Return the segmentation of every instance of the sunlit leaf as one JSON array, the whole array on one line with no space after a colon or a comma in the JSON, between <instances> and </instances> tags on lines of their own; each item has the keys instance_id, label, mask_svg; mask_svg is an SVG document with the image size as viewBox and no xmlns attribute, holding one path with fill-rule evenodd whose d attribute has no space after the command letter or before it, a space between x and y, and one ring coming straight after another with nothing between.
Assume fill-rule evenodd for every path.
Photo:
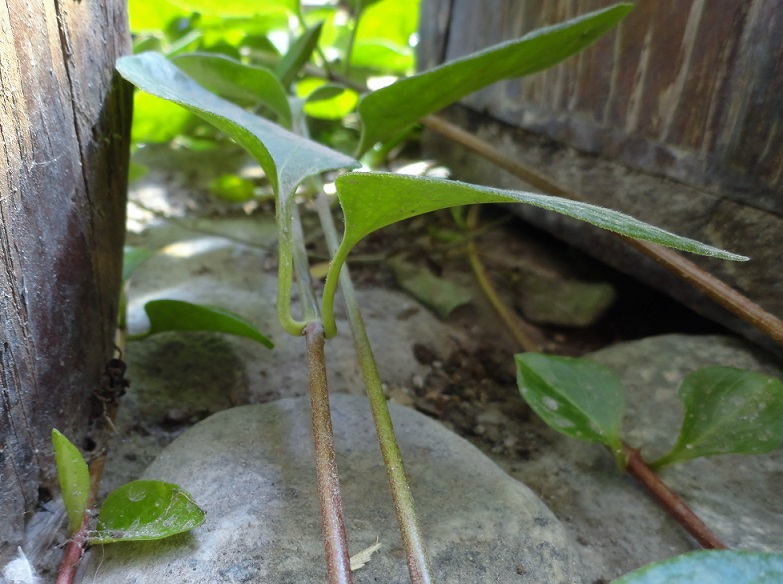
<instances>
[{"instance_id":1,"label":"sunlit leaf","mask_svg":"<svg viewBox=\"0 0 783 584\"><path fill-rule=\"evenodd\" d=\"M280 80L283 87L288 88L296 78L300 70L310 59L314 50L317 46L322 29L324 23L320 22L313 27L308 29L298 38L294 41L288 51L279 62L275 69L275 73Z\"/></svg>"},{"instance_id":2,"label":"sunlit leaf","mask_svg":"<svg viewBox=\"0 0 783 584\"><path fill-rule=\"evenodd\" d=\"M315 118L331 120L341 119L355 109L359 96L355 91L340 85L329 83L324 80L315 78L306 78L297 83L296 90L298 97L305 99L304 112L308 115Z\"/></svg>"},{"instance_id":3,"label":"sunlit leaf","mask_svg":"<svg viewBox=\"0 0 783 584\"><path fill-rule=\"evenodd\" d=\"M155 252L151 250L139 247L125 246L123 252L123 264L122 281L125 282L139 266L145 262L153 256Z\"/></svg>"},{"instance_id":4,"label":"sunlit leaf","mask_svg":"<svg viewBox=\"0 0 783 584\"><path fill-rule=\"evenodd\" d=\"M109 494L101 507L96 531L90 533L89 542L95 544L101 544L124 541L157 540L193 529L203 523L205 515L188 493L176 485L156 480L137 480L124 485Z\"/></svg>"},{"instance_id":5,"label":"sunlit leaf","mask_svg":"<svg viewBox=\"0 0 783 584\"><path fill-rule=\"evenodd\" d=\"M568 436L587 441L605 444L613 451L619 463L623 459L620 430L625 408L625 387L607 367L585 359L549 356L535 353L515 354L517 369L517 381L522 396L534 411L552 428Z\"/></svg>"},{"instance_id":6,"label":"sunlit leaf","mask_svg":"<svg viewBox=\"0 0 783 584\"><path fill-rule=\"evenodd\" d=\"M184 9L205 14L217 15L224 17L248 17L282 8L292 12L296 10L299 0L267 0L263 1L255 0L170 0L171 3Z\"/></svg>"},{"instance_id":7,"label":"sunlit leaf","mask_svg":"<svg viewBox=\"0 0 783 584\"><path fill-rule=\"evenodd\" d=\"M167 0L129 0L128 5L128 9L131 31L135 35L146 32L155 33L165 30L174 19L179 18L190 17L191 11L182 8Z\"/></svg>"},{"instance_id":8,"label":"sunlit leaf","mask_svg":"<svg viewBox=\"0 0 783 584\"><path fill-rule=\"evenodd\" d=\"M334 257L324 291L324 325L328 338L334 334L331 302L341 267L351 250L362 238L376 230L402 220L433 211L457 206L484 203L524 203L560 213L630 237L647 240L678 249L709 256L740 261L748 258L670 233L618 212L589 204L546 195L516 191L509 191L436 178L399 175L379 172L367 173L352 172L340 176L336 181L337 192L345 217L345 229L343 239Z\"/></svg>"},{"instance_id":9,"label":"sunlit leaf","mask_svg":"<svg viewBox=\"0 0 783 584\"><path fill-rule=\"evenodd\" d=\"M61 433L57 429L52 429L52 440L54 448L59 482L67 515L69 519L68 533L72 535L80 529L85 511L89 495L90 483L89 473L87 465L78 449Z\"/></svg>"},{"instance_id":10,"label":"sunlit leaf","mask_svg":"<svg viewBox=\"0 0 783 584\"><path fill-rule=\"evenodd\" d=\"M688 583L721 584L777 584L783 581L783 554L721 550L693 552L642 567L613 581L612 584L684 584Z\"/></svg>"},{"instance_id":11,"label":"sunlit leaf","mask_svg":"<svg viewBox=\"0 0 783 584\"><path fill-rule=\"evenodd\" d=\"M248 65L222 55L205 53L191 53L177 56L172 62L198 83L207 89L227 98L263 103L279 116L286 126L291 126L291 111L286 93L275 74L264 68Z\"/></svg>"},{"instance_id":12,"label":"sunlit leaf","mask_svg":"<svg viewBox=\"0 0 783 584\"><path fill-rule=\"evenodd\" d=\"M136 91L134 97L133 116L131 137L132 143L164 143L169 142L185 131L194 118L188 111L176 105L144 92Z\"/></svg>"},{"instance_id":13,"label":"sunlit leaf","mask_svg":"<svg viewBox=\"0 0 783 584\"><path fill-rule=\"evenodd\" d=\"M651 465L658 467L699 457L733 453L756 454L772 451L783 443L783 382L776 378L745 370L725 367L709 367L693 372L684 379L679 391L679 396L685 407L685 416L678 440L673 450Z\"/></svg>"},{"instance_id":14,"label":"sunlit leaf","mask_svg":"<svg viewBox=\"0 0 783 584\"><path fill-rule=\"evenodd\" d=\"M517 40L509 41L440 66L426 72L404 79L368 95L360 102L359 109L363 123L363 130L359 153L363 154L376 143L389 139L426 115L434 112L484 87L501 80L531 74L547 68L588 46L617 24L633 7L629 4L619 4L557 25L536 30Z\"/></svg>"},{"instance_id":15,"label":"sunlit leaf","mask_svg":"<svg viewBox=\"0 0 783 584\"><path fill-rule=\"evenodd\" d=\"M132 336L128 340L140 340L154 334L173 331L202 331L229 334L248 338L256 341L271 349L274 345L270 340L240 316L223 308L191 303L185 301L165 299L147 302L144 307L150 322L150 327L147 332Z\"/></svg>"},{"instance_id":16,"label":"sunlit leaf","mask_svg":"<svg viewBox=\"0 0 783 584\"><path fill-rule=\"evenodd\" d=\"M236 203L248 201L254 197L254 182L233 174L223 174L209 184L210 193L224 200Z\"/></svg>"}]
</instances>

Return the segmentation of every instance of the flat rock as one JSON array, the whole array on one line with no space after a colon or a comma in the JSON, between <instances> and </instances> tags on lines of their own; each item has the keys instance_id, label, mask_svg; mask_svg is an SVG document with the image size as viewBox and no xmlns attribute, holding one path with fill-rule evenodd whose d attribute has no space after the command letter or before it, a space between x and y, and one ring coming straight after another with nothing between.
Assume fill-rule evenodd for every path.
<instances>
[{"instance_id":1,"label":"flat rock","mask_svg":"<svg viewBox=\"0 0 783 584\"><path fill-rule=\"evenodd\" d=\"M295 397L266 404L237 407L210 416L179 437L148 467L144 476L174 482L184 487L207 512L206 523L189 533L158 542L116 544L93 550L82 573L84 582L109 582L113 584L182 584L236 582L260 582L302 584L326 581L313 460L309 400ZM471 444L414 410L391 405L391 410L432 561L437 582L563 583L572 581L570 548L562 525L529 489L510 477ZM367 401L357 396L335 395L331 397L337 453L351 553L356 553L378 541L383 545L368 564L355 573L355 582L405 583L409 581L393 508Z\"/></svg>"}]
</instances>

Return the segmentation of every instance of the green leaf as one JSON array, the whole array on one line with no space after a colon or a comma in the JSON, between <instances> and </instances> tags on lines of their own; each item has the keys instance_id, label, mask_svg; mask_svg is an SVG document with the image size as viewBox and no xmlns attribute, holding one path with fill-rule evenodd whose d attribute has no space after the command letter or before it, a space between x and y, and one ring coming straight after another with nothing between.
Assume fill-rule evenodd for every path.
<instances>
[{"instance_id":1,"label":"green leaf","mask_svg":"<svg viewBox=\"0 0 783 584\"><path fill-rule=\"evenodd\" d=\"M630 237L648 240L677 249L719 258L743 261L748 258L670 233L618 212L589 204L546 195L516 191L509 191L435 178L398 175L387 173L354 173L343 174L336 181L337 192L345 217L345 230L342 242L334 257L324 289L324 325L328 338L334 334L331 300L333 296L340 270L349 252L362 238L376 230L399 221L436 210L463 205L482 203L524 203L560 213Z\"/></svg>"},{"instance_id":2,"label":"green leaf","mask_svg":"<svg viewBox=\"0 0 783 584\"><path fill-rule=\"evenodd\" d=\"M688 583L721 584L777 584L783 581L783 554L720 550L697 551L645 566L614 580L611 584L684 584Z\"/></svg>"},{"instance_id":3,"label":"green leaf","mask_svg":"<svg viewBox=\"0 0 783 584\"><path fill-rule=\"evenodd\" d=\"M308 29L298 38L292 44L288 51L279 62L275 69L275 73L281 81L283 87L288 89L297 76L300 70L310 59L317 46L324 22L320 22L313 27Z\"/></svg>"},{"instance_id":4,"label":"green leaf","mask_svg":"<svg viewBox=\"0 0 783 584\"><path fill-rule=\"evenodd\" d=\"M128 11L130 19L131 32L135 35L146 32L155 33L165 30L172 20L190 16L190 12L183 9L166 0L129 0L128 5Z\"/></svg>"},{"instance_id":5,"label":"green leaf","mask_svg":"<svg viewBox=\"0 0 783 584\"><path fill-rule=\"evenodd\" d=\"M277 215L280 257L277 307L279 319L284 330L298 336L306 323L296 321L291 314L290 301L293 269L291 231L293 192L302 180L312 175L334 169L360 166L356 160L292 133L217 96L203 88L163 57L155 53L144 53L139 55L119 58L117 62L117 69L123 77L145 91L183 106L209 122L233 138L259 161L273 187L277 200Z\"/></svg>"},{"instance_id":6,"label":"green leaf","mask_svg":"<svg viewBox=\"0 0 783 584\"><path fill-rule=\"evenodd\" d=\"M219 1L211 0L170 0L171 3L184 9L205 14L217 15L224 17L249 17L282 8L290 12L295 12L300 0L266 0L262 2L258 0L223 0Z\"/></svg>"},{"instance_id":7,"label":"green leaf","mask_svg":"<svg viewBox=\"0 0 783 584\"><path fill-rule=\"evenodd\" d=\"M144 308L150 322L150 329L145 333L130 336L128 340L140 340L154 334L173 331L200 331L221 333L253 339L270 349L275 346L270 340L240 316L227 310L217 307L190 303L185 301L165 299L147 302Z\"/></svg>"},{"instance_id":8,"label":"green leaf","mask_svg":"<svg viewBox=\"0 0 783 584\"><path fill-rule=\"evenodd\" d=\"M618 464L622 464L624 459L620 430L625 407L625 388L609 369L590 360L561 357L556 357L533 353L515 354L518 386L523 397L534 411L552 428L568 436L587 441L605 444L613 451Z\"/></svg>"},{"instance_id":9,"label":"green leaf","mask_svg":"<svg viewBox=\"0 0 783 584\"><path fill-rule=\"evenodd\" d=\"M193 529L203 523L205 515L188 493L175 484L154 480L138 480L126 484L112 492L107 496L100 510L96 531L90 533L89 540L91 544L103 544L121 541L155 540L167 537Z\"/></svg>"},{"instance_id":10,"label":"green leaf","mask_svg":"<svg viewBox=\"0 0 783 584\"><path fill-rule=\"evenodd\" d=\"M678 440L672 451L650 465L656 468L698 457L733 453L754 454L769 452L779 447L783 440L783 382L776 378L745 370L725 367L708 367L693 372L684 379L679 391L679 396L685 407L685 416Z\"/></svg>"},{"instance_id":11,"label":"green leaf","mask_svg":"<svg viewBox=\"0 0 783 584\"><path fill-rule=\"evenodd\" d=\"M125 246L123 252L123 264L122 281L125 282L139 266L145 262L153 256L155 252L144 248L129 246Z\"/></svg>"},{"instance_id":12,"label":"green leaf","mask_svg":"<svg viewBox=\"0 0 783 584\"><path fill-rule=\"evenodd\" d=\"M212 181L209 185L209 189L212 194L224 200L235 203L248 201L254 197L254 182L233 174L225 174Z\"/></svg>"},{"instance_id":13,"label":"green leaf","mask_svg":"<svg viewBox=\"0 0 783 584\"><path fill-rule=\"evenodd\" d=\"M184 132L194 118L191 113L173 104L143 92L136 91L134 95L133 115L131 139L134 144L143 143L164 143L169 142Z\"/></svg>"},{"instance_id":14,"label":"green leaf","mask_svg":"<svg viewBox=\"0 0 783 584\"><path fill-rule=\"evenodd\" d=\"M90 486L90 479L87 464L78 449L61 433L56 429L52 429L52 438L55 454L58 477L66 511L69 519L68 534L72 535L79 531L86 509Z\"/></svg>"},{"instance_id":15,"label":"green leaf","mask_svg":"<svg viewBox=\"0 0 783 584\"><path fill-rule=\"evenodd\" d=\"M309 116L320 119L334 120L341 119L354 110L358 100L358 94L354 91L341 85L328 83L324 80L315 78L306 78L297 83L296 92L298 97L305 99L304 112Z\"/></svg>"},{"instance_id":16,"label":"green leaf","mask_svg":"<svg viewBox=\"0 0 783 584\"><path fill-rule=\"evenodd\" d=\"M177 67L157 53L144 53L139 55L122 57L117 61L117 68L121 75L144 91L177 104L193 112L233 138L260 162L275 190L284 202L303 179L314 174L339 168L358 166L358 162L351 158L296 135L217 96L200 86Z\"/></svg>"},{"instance_id":17,"label":"green leaf","mask_svg":"<svg viewBox=\"0 0 783 584\"><path fill-rule=\"evenodd\" d=\"M246 64L222 55L206 53L190 53L177 56L172 62L197 82L209 90L229 99L246 100L253 102L260 102L267 106L290 128L291 122L291 111L286 93L275 74L267 69Z\"/></svg>"},{"instance_id":18,"label":"green leaf","mask_svg":"<svg viewBox=\"0 0 783 584\"><path fill-rule=\"evenodd\" d=\"M451 62L428 71L399 81L366 96L358 106L364 125L358 155L363 154L376 143L387 140L424 116L434 112L474 92L500 80L531 74L547 68L590 45L618 23L633 7L629 4L619 4L557 25L533 31L520 39L504 43Z\"/></svg>"}]
</instances>

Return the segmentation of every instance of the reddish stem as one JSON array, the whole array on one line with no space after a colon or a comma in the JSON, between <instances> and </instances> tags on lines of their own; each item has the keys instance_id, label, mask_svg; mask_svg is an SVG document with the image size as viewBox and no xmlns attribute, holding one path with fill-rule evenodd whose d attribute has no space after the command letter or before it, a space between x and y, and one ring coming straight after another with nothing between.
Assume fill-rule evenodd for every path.
<instances>
[{"instance_id":1,"label":"reddish stem","mask_svg":"<svg viewBox=\"0 0 783 584\"><path fill-rule=\"evenodd\" d=\"M342 503L336 466L332 427L329 403L324 348L324 331L320 322L316 321L308 324L305 329L313 430L316 468L327 569L327 580L329 584L353 584L345 527L343 522Z\"/></svg>"},{"instance_id":2,"label":"reddish stem","mask_svg":"<svg viewBox=\"0 0 783 584\"><path fill-rule=\"evenodd\" d=\"M697 540L700 545L706 549L727 549L727 547L686 504L678 495L674 493L646 463L642 458L638 449L634 449L624 443L623 447L627 460L627 471L643 484L643 485L674 518L682 526Z\"/></svg>"}]
</instances>

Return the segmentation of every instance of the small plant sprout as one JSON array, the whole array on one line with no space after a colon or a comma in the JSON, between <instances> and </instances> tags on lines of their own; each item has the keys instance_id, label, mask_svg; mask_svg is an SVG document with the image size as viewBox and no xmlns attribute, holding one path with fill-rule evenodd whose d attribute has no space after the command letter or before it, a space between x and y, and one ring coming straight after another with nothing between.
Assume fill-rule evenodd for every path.
<instances>
[{"instance_id":1,"label":"small plant sprout","mask_svg":"<svg viewBox=\"0 0 783 584\"><path fill-rule=\"evenodd\" d=\"M519 391L532 409L553 429L570 437L605 444L613 454L620 468L627 468L705 548L725 547L676 495L667 488L652 470L698 457L725 454L757 454L771 451L783 444L783 382L775 378L739 369L723 367L708 367L693 372L684 379L679 390L679 397L685 407L685 415L678 440L669 453L650 464L642 459L638 449L629 446L621 439L620 428L625 409L625 388L609 369L590 360L550 356L533 353L515 355Z\"/></svg>"},{"instance_id":2,"label":"small plant sprout","mask_svg":"<svg viewBox=\"0 0 783 584\"><path fill-rule=\"evenodd\" d=\"M108 495L100 509L96 529L90 530L90 515L89 510L95 499L95 493L91 491L90 476L86 462L77 448L59 430L53 429L52 436L58 473L64 504L69 521L68 533L71 539L58 575L57 584L68 584L72 582L85 547L91 544L103 544L116 542L161 539L193 529L204 522L204 513L186 492L176 485L156 480L139 480L123 485Z\"/></svg>"}]
</instances>

